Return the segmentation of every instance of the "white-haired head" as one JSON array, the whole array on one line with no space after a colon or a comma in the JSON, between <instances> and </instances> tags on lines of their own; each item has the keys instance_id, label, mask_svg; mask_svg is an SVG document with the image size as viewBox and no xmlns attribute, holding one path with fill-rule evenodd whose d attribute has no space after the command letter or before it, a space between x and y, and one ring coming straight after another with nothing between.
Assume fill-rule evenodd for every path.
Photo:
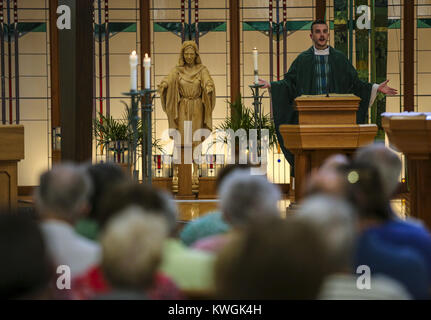
<instances>
[{"instance_id":1,"label":"white-haired head","mask_svg":"<svg viewBox=\"0 0 431 320\"><path fill-rule=\"evenodd\" d=\"M304 200L297 214L297 218L307 221L317 227L326 241L331 265L340 271L341 269L350 267L352 263L352 258L357 230L357 220L353 209L349 203L342 199L324 195L315 195Z\"/></svg>"},{"instance_id":2,"label":"white-haired head","mask_svg":"<svg viewBox=\"0 0 431 320\"><path fill-rule=\"evenodd\" d=\"M145 211L141 208L137 206L129 206L109 221L101 237L102 255L102 269L108 280L114 287L126 289L144 289L151 285L154 274L161 260L163 243L167 233L166 223L163 217Z\"/></svg>"},{"instance_id":3,"label":"white-haired head","mask_svg":"<svg viewBox=\"0 0 431 320\"><path fill-rule=\"evenodd\" d=\"M397 154L388 148L382 143L374 143L358 149L354 157L354 162L360 164L364 164L372 166L378 171L383 185L386 197L390 197L395 191L399 183L399 177L401 172L402 164Z\"/></svg>"},{"instance_id":4,"label":"white-haired head","mask_svg":"<svg viewBox=\"0 0 431 320\"><path fill-rule=\"evenodd\" d=\"M281 198L281 194L278 188L272 184L264 177L260 175L251 175L249 171L243 170L235 170L224 179L219 189L220 202L220 206L224 216L225 220L235 227L242 227L247 225L251 222L269 217L279 217L278 202Z\"/></svg>"}]
</instances>

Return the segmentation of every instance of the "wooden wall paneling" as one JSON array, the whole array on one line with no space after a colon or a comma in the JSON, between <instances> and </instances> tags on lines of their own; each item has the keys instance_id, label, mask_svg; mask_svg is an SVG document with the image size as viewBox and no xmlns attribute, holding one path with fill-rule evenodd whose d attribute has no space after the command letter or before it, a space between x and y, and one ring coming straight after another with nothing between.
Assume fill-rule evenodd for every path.
<instances>
[{"instance_id":1,"label":"wooden wall paneling","mask_svg":"<svg viewBox=\"0 0 431 320\"><path fill-rule=\"evenodd\" d=\"M414 15L415 1L411 0L404 0L403 8L404 12L403 27L403 34L404 42L403 49L404 53L403 76L404 111L414 111L414 43L414 32L415 24Z\"/></svg>"},{"instance_id":2,"label":"wooden wall paneling","mask_svg":"<svg viewBox=\"0 0 431 320\"><path fill-rule=\"evenodd\" d=\"M59 5L67 5L71 10L71 29L58 30L59 50L59 76L60 98L60 118L62 139L61 154L62 160L78 162L85 162L91 160L92 156L92 124L93 102L93 57L94 53L93 44L93 23L92 0L59 0Z\"/></svg>"},{"instance_id":3,"label":"wooden wall paneling","mask_svg":"<svg viewBox=\"0 0 431 320\"><path fill-rule=\"evenodd\" d=\"M229 0L230 7L229 5L230 19L229 23L230 45L230 85L231 87L230 96L232 103L240 93L240 32L240 0Z\"/></svg>"}]
</instances>

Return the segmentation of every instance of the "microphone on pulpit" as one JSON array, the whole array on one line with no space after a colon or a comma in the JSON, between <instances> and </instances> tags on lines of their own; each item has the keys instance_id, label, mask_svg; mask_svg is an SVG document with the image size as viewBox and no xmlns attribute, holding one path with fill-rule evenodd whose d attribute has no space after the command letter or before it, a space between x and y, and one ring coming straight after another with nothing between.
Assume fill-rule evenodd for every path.
<instances>
[{"instance_id":1,"label":"microphone on pulpit","mask_svg":"<svg viewBox=\"0 0 431 320\"><path fill-rule=\"evenodd\" d=\"M326 97L329 97L329 84L327 84L326 87Z\"/></svg>"}]
</instances>

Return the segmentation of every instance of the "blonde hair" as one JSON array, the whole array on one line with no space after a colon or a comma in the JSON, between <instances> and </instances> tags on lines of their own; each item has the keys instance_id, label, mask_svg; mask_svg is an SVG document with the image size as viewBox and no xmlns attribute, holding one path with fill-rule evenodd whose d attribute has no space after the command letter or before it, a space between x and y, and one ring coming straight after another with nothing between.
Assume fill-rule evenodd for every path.
<instances>
[{"instance_id":1,"label":"blonde hair","mask_svg":"<svg viewBox=\"0 0 431 320\"><path fill-rule=\"evenodd\" d=\"M167 230L165 222L162 217L152 214L147 213L139 207L135 206L130 206L121 212L109 222L101 237L101 244L103 253L102 262L102 269L109 282L116 288L144 289L151 285L154 274L161 260L163 243L167 234Z\"/></svg>"},{"instance_id":2,"label":"blonde hair","mask_svg":"<svg viewBox=\"0 0 431 320\"><path fill-rule=\"evenodd\" d=\"M193 48L195 52L196 55L195 60L195 64L197 65L202 64L202 62L200 56L198 47L195 41L185 41L182 45L182 46L179 58L178 66L184 66L185 64L184 55L184 51L188 48Z\"/></svg>"}]
</instances>

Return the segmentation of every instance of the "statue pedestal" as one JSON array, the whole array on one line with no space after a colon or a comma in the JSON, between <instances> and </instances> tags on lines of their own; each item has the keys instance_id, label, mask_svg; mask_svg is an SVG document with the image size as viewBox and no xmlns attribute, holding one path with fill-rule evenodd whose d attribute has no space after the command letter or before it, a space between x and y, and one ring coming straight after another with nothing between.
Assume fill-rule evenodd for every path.
<instances>
[{"instance_id":1,"label":"statue pedestal","mask_svg":"<svg viewBox=\"0 0 431 320\"><path fill-rule=\"evenodd\" d=\"M185 200L191 200L196 199L196 195L192 191L192 163L189 164L185 163L185 159L184 155L188 153L188 154L192 155L192 146L181 146L181 163L177 165L178 167L178 191L176 195L176 199ZM189 160L191 159L186 159Z\"/></svg>"},{"instance_id":2,"label":"statue pedestal","mask_svg":"<svg viewBox=\"0 0 431 320\"><path fill-rule=\"evenodd\" d=\"M199 180L199 189L198 198L201 199L217 199L217 198L216 177L200 177Z\"/></svg>"}]
</instances>

